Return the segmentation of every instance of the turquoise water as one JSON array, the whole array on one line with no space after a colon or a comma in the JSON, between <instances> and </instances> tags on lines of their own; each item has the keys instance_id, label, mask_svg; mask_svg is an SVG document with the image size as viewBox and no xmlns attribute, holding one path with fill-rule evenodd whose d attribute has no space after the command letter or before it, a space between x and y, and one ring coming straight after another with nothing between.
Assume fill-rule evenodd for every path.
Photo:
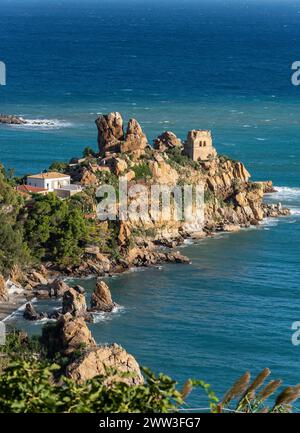
<instances>
[{"instance_id":1,"label":"turquoise water","mask_svg":"<svg viewBox=\"0 0 300 433\"><path fill-rule=\"evenodd\" d=\"M64 160L80 153L87 144L96 147L95 117L99 112L121 111L126 119L136 116L150 139L169 128L183 138L189 128L212 128L218 151L244 161L255 180L273 179L280 192L268 200L281 201L294 209L289 218L267 221L261 228L225 235L184 246L183 251L193 260L191 265L170 265L127 273L109 280L114 298L121 306L115 314L103 316L92 328L98 343L117 341L134 355L140 363L169 374L181 381L190 376L202 378L212 383L216 392L223 393L236 377L249 368L255 373L267 366L287 383L299 383L298 368L300 349L291 343L291 324L300 318L299 299L300 184L299 179L300 151L300 88L291 86L291 63L298 59L300 34L300 3L283 1L197 2L114 1L81 4L52 1L51 7L35 2L21 2L17 8L5 0L2 6L0 60L6 61L8 74L6 87L0 87L1 111L18 114L30 119L56 119L56 127L0 127L0 159L9 167L14 167L19 175L44 169L55 159ZM33 333L40 331L40 325L27 325ZM94 281L83 283L92 291ZM197 394L191 402L204 401Z\"/></svg>"}]
</instances>

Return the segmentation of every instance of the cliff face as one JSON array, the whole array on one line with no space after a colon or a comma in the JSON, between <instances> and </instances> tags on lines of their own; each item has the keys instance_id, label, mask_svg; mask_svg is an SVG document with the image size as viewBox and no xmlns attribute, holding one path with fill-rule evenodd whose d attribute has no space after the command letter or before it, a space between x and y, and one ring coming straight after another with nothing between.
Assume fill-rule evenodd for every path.
<instances>
[{"instance_id":1,"label":"cliff face","mask_svg":"<svg viewBox=\"0 0 300 433\"><path fill-rule=\"evenodd\" d=\"M196 162L186 155L183 148L185 144L180 141L173 132L168 131L163 133L154 140L153 147L149 146L141 127L135 119L130 119L125 133L123 127L123 119L119 113L112 113L98 117L96 121L100 154L96 164L85 167L81 180L82 183L97 186L107 181L107 176L118 177L123 176L132 184L141 184L149 186L155 184L173 186L187 184L196 185L202 182L205 192L205 221L201 226L189 225L182 221L176 221L171 219L167 221L149 219L142 221L134 221L129 218L126 222L116 223L119 227L119 247L128 247L134 232L139 234L136 241L147 238L153 241L176 239L188 236L199 236L199 232L208 232L220 230L236 231L241 227L247 227L258 224L268 212L262 202L265 191L269 192L272 187L272 183L251 182L249 173L243 164L223 156L219 156L213 147L213 154L207 159L200 158ZM196 153L205 153L205 149L201 152L202 140L194 146L200 146ZM206 131L199 131L203 135Z\"/></svg>"}]
</instances>

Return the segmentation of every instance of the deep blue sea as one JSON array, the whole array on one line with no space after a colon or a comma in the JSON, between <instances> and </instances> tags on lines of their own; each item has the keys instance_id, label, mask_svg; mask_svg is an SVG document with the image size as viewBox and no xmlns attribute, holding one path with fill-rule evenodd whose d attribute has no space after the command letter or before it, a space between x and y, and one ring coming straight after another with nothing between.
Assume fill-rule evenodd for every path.
<instances>
[{"instance_id":1,"label":"deep blue sea","mask_svg":"<svg viewBox=\"0 0 300 433\"><path fill-rule=\"evenodd\" d=\"M218 152L244 161L254 180L272 179L280 191L270 199L292 206L293 214L287 218L267 221L258 229L223 235L184 247L183 252L193 260L191 265L170 265L127 273L109 280L114 298L122 307L110 316L104 315L92 328L99 343L118 342L134 355L140 363L173 376L181 382L190 376L209 381L220 396L239 375L249 369L254 374L266 366L287 384L299 383L300 347L291 344L291 323L300 319L300 178L300 88L291 84L291 64L300 59L300 1L244 1L140 0L58 1L0 0L0 59L7 65L7 85L0 88L0 112L17 114L29 119L48 119L56 122L53 127L0 127L0 160L19 175L44 170L54 160L64 160L80 155L84 146L96 147L96 129L94 121L98 113L120 111L125 119L136 117L142 125L150 141L164 130L171 130L184 139L188 129L212 129ZM196 392L191 399L192 404L206 405L202 395ZM91 291L95 282L90 280L84 283ZM39 332L40 325L32 325L30 331Z\"/></svg>"}]
</instances>

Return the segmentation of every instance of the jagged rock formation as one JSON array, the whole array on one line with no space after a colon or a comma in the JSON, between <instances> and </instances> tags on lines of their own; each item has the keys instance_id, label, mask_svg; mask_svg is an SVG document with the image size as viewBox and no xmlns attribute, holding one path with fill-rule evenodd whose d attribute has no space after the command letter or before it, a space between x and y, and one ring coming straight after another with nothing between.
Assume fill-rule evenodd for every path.
<instances>
[{"instance_id":1,"label":"jagged rock formation","mask_svg":"<svg viewBox=\"0 0 300 433\"><path fill-rule=\"evenodd\" d=\"M74 288L69 288L69 290L65 292L63 296L62 307L62 314L70 313L72 316L77 317L85 316L87 312L87 308L85 296Z\"/></svg>"},{"instance_id":2,"label":"jagged rock formation","mask_svg":"<svg viewBox=\"0 0 300 433\"><path fill-rule=\"evenodd\" d=\"M111 294L110 290L108 286L104 281L98 280L96 284L96 287L91 299L91 309L92 311L96 311L111 312L116 305L112 300Z\"/></svg>"},{"instance_id":3,"label":"jagged rock formation","mask_svg":"<svg viewBox=\"0 0 300 433\"><path fill-rule=\"evenodd\" d=\"M98 129L98 144L100 152L113 151L119 151L119 143L124 139L123 122L122 116L118 112L114 112L107 115L103 115L99 116L96 120L96 124Z\"/></svg>"},{"instance_id":4,"label":"jagged rock formation","mask_svg":"<svg viewBox=\"0 0 300 433\"><path fill-rule=\"evenodd\" d=\"M173 149L178 148L182 148L182 144L181 140L177 138L177 137L174 133L170 131L166 131L160 135L154 140L153 144L155 149L161 152L166 152Z\"/></svg>"},{"instance_id":5,"label":"jagged rock formation","mask_svg":"<svg viewBox=\"0 0 300 433\"><path fill-rule=\"evenodd\" d=\"M98 144L100 153L102 154L106 152L118 152L131 153L136 156L142 155L144 150L148 144L147 138L143 132L139 123L134 119L130 119L128 123L126 134L124 134L122 116L116 112L105 115L101 115L96 119L96 123L98 130Z\"/></svg>"},{"instance_id":6,"label":"jagged rock formation","mask_svg":"<svg viewBox=\"0 0 300 433\"><path fill-rule=\"evenodd\" d=\"M125 141L121 142L120 147L120 151L124 153L131 153L138 157L139 157L144 153L144 149L147 147L148 143L146 135L144 134L140 125L135 119L130 119L128 123L127 130L125 138Z\"/></svg>"}]
</instances>

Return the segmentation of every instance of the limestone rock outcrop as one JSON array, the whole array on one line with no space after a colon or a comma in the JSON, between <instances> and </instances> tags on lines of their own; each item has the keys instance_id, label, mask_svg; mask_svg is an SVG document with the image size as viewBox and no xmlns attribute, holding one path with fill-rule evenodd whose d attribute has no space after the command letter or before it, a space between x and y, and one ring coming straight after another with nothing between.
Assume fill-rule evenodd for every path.
<instances>
[{"instance_id":1,"label":"limestone rock outcrop","mask_svg":"<svg viewBox=\"0 0 300 433\"><path fill-rule=\"evenodd\" d=\"M116 344L114 344L107 346L102 346L88 350L78 359L74 362L68 365L66 371L66 376L80 383L99 375L107 375L107 369L111 369L116 370L116 374L107 378L105 382L108 385L113 382L124 382L131 386L142 384L144 381L138 364L134 357L126 352L122 347ZM122 377L122 375L118 375L118 373L130 373L130 376L126 377Z\"/></svg>"},{"instance_id":2,"label":"limestone rock outcrop","mask_svg":"<svg viewBox=\"0 0 300 433\"><path fill-rule=\"evenodd\" d=\"M98 280L96 284L96 287L91 299L91 311L96 311L111 312L116 305L112 300L112 298L110 290L108 286L104 281L100 280Z\"/></svg>"},{"instance_id":3,"label":"limestone rock outcrop","mask_svg":"<svg viewBox=\"0 0 300 433\"><path fill-rule=\"evenodd\" d=\"M153 143L155 149L160 151L161 152L165 152L169 150L171 150L175 148L182 148L182 144L181 140L177 138L177 137L174 133L170 131L165 131L167 132L164 132L155 139Z\"/></svg>"}]
</instances>

